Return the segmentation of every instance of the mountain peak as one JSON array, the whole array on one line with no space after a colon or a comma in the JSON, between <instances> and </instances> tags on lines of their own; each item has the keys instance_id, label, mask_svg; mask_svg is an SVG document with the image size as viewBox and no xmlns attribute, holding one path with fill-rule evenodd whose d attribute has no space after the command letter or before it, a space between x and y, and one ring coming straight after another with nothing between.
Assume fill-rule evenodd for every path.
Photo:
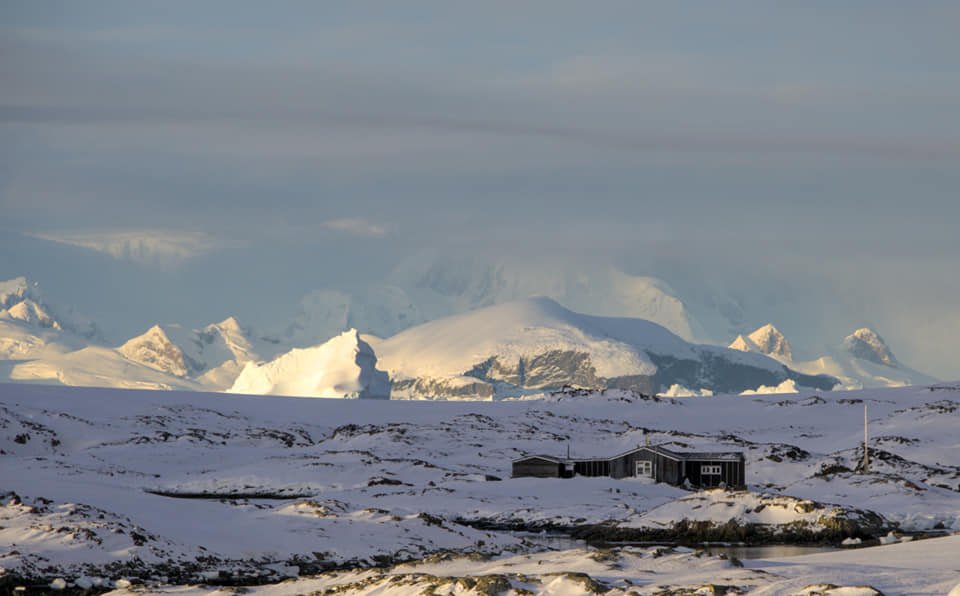
<instances>
[{"instance_id":1,"label":"mountain peak","mask_svg":"<svg viewBox=\"0 0 960 596\"><path fill-rule=\"evenodd\" d=\"M61 324L52 316L39 304L29 298L26 298L5 310L0 310L0 318L7 318L21 321L25 323L51 329L61 330Z\"/></svg>"},{"instance_id":2,"label":"mountain peak","mask_svg":"<svg viewBox=\"0 0 960 596\"><path fill-rule=\"evenodd\" d=\"M230 316L220 322L214 325L223 329L237 332L242 331L242 327L238 320L234 316Z\"/></svg>"},{"instance_id":3,"label":"mountain peak","mask_svg":"<svg viewBox=\"0 0 960 596\"><path fill-rule=\"evenodd\" d=\"M785 361L793 361L792 347L784 335L772 324L768 323L752 332L747 336L740 335L727 347L744 352L757 352Z\"/></svg>"},{"instance_id":4,"label":"mountain peak","mask_svg":"<svg viewBox=\"0 0 960 596\"><path fill-rule=\"evenodd\" d=\"M899 363L881 336L871 328L865 327L856 330L844 339L843 345L847 352L853 356L860 359L891 367L898 367Z\"/></svg>"},{"instance_id":5,"label":"mountain peak","mask_svg":"<svg viewBox=\"0 0 960 596\"><path fill-rule=\"evenodd\" d=\"M155 324L146 331L144 335L147 335L159 338L164 340L169 341L169 338L167 334L165 329L159 324Z\"/></svg>"},{"instance_id":6,"label":"mountain peak","mask_svg":"<svg viewBox=\"0 0 960 596\"><path fill-rule=\"evenodd\" d=\"M385 372L377 369L377 357L372 347L361 339L357 330L352 328L323 343L307 348L296 348L267 363L248 362L238 376L229 392L269 395L281 395L307 397L348 398L388 398L390 394L390 380Z\"/></svg>"},{"instance_id":7,"label":"mountain peak","mask_svg":"<svg viewBox=\"0 0 960 596\"><path fill-rule=\"evenodd\" d=\"M103 340L95 323L75 311L72 307L53 304L44 299L39 284L21 276L0 282L0 312L5 319L18 321L31 327L67 332L88 340Z\"/></svg>"},{"instance_id":8,"label":"mountain peak","mask_svg":"<svg viewBox=\"0 0 960 596\"><path fill-rule=\"evenodd\" d=\"M755 351L756 346L752 342L741 334L727 347L740 351L747 352Z\"/></svg>"},{"instance_id":9,"label":"mountain peak","mask_svg":"<svg viewBox=\"0 0 960 596\"><path fill-rule=\"evenodd\" d=\"M9 308L26 299L30 299L36 302L42 302L40 295L38 283L29 281L26 277L21 276L5 281L0 281L0 310Z\"/></svg>"},{"instance_id":10,"label":"mountain peak","mask_svg":"<svg viewBox=\"0 0 960 596\"><path fill-rule=\"evenodd\" d=\"M181 348L172 342L164 328L159 325L154 325L141 335L130 339L117 350L127 358L153 368L181 377L187 376L190 371L188 367L188 362Z\"/></svg>"},{"instance_id":11,"label":"mountain peak","mask_svg":"<svg viewBox=\"0 0 960 596\"><path fill-rule=\"evenodd\" d=\"M793 356L791 345L781 331L776 328L773 324L769 323L759 328L749 335L749 339L757 346L762 353L788 360L792 360Z\"/></svg>"}]
</instances>

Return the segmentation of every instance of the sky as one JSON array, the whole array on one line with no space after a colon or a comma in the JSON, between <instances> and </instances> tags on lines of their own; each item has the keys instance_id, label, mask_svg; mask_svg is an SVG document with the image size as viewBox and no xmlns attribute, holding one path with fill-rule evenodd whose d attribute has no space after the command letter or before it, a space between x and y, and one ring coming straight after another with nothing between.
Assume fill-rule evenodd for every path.
<instances>
[{"instance_id":1,"label":"sky","mask_svg":"<svg viewBox=\"0 0 960 596\"><path fill-rule=\"evenodd\" d=\"M750 297L774 285L797 290L807 302L784 304L781 326L836 329L836 339L865 323L876 327L904 361L944 378L960 378L960 167L960 6L955 2L482 2L56 2L32 0L0 3L0 276L27 275L92 315L119 336L164 319L197 325L233 314L266 325L282 321L313 288L362 288L385 279L404 260L429 251L486 259L611 264L631 273L656 275L683 289L709 278Z\"/></svg>"}]
</instances>

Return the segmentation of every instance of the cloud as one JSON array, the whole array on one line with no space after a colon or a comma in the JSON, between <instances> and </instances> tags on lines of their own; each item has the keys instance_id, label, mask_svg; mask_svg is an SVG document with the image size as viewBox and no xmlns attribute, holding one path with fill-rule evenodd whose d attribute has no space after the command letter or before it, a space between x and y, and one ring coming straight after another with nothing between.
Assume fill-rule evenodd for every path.
<instances>
[{"instance_id":1,"label":"cloud","mask_svg":"<svg viewBox=\"0 0 960 596\"><path fill-rule=\"evenodd\" d=\"M960 140L941 117L955 112L960 90L943 84L883 87L865 82L859 86L786 74L771 81L756 81L748 68L719 72L707 58L666 52L619 55L576 55L507 75L470 76L451 71L315 61L305 65L289 61L273 66L184 63L156 56L133 60L122 55L105 57L80 45L66 45L12 31L0 50L19 58L0 65L0 125L66 127L86 124L117 135L118 126L144 125L175 139L188 152L204 147L211 156L258 152L258 142L233 142L235 136L265 136L288 153L314 158L329 135L351 133L357 138L348 143L335 139L348 152L376 152L389 134L388 148L408 141L423 145L425 136L459 135L459 148L474 145L508 161L518 156L489 146L523 138L541 143L540 152L560 144L574 150L606 149L618 153L672 153L835 154L903 160L954 160L960 153ZM458 154L441 141L430 139L427 159ZM181 134L171 128L179 124L188 127L193 134ZM910 127L896 126L910 112Z\"/></svg>"},{"instance_id":2,"label":"cloud","mask_svg":"<svg viewBox=\"0 0 960 596\"><path fill-rule=\"evenodd\" d=\"M32 233L32 237L72 246L88 249L107 254L118 260L125 260L144 265L152 265L168 268L176 267L189 260L210 252L222 245L204 233L161 230L139 230L137 231L117 231L93 233Z\"/></svg>"},{"instance_id":3,"label":"cloud","mask_svg":"<svg viewBox=\"0 0 960 596\"><path fill-rule=\"evenodd\" d=\"M326 229L354 236L374 238L381 238L386 236L387 232L386 226L374 223L362 218L343 218L325 221L321 223L320 227Z\"/></svg>"}]
</instances>

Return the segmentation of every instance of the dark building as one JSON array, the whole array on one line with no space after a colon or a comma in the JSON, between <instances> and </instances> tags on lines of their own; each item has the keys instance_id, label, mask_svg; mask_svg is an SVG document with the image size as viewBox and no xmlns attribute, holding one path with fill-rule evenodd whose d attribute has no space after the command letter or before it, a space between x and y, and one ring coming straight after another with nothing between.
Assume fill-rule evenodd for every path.
<instances>
[{"instance_id":1,"label":"dark building","mask_svg":"<svg viewBox=\"0 0 960 596\"><path fill-rule=\"evenodd\" d=\"M522 457L512 462L512 477L544 477L567 478L572 477L574 472L573 465L570 461L550 456L540 455Z\"/></svg>"},{"instance_id":2,"label":"dark building","mask_svg":"<svg viewBox=\"0 0 960 596\"><path fill-rule=\"evenodd\" d=\"M513 462L513 477L570 477L574 475L591 477L606 476L615 478L644 477L677 486L689 485L699 487L745 487L745 460L742 452L677 452L658 446L645 446L608 458L582 459L567 459L548 456L527 456Z\"/></svg>"}]
</instances>

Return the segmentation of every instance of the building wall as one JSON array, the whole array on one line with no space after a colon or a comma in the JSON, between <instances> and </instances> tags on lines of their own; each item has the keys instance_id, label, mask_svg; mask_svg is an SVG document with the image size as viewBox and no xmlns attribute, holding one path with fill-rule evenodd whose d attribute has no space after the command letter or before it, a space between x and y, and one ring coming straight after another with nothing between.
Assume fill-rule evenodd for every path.
<instances>
[{"instance_id":1,"label":"building wall","mask_svg":"<svg viewBox=\"0 0 960 596\"><path fill-rule=\"evenodd\" d=\"M636 462L641 460L650 461L653 468L653 476L656 481L678 486L683 484L685 478L696 486L718 486L721 482L729 486L743 486L745 483L744 466L742 462L734 461L694 460L677 460L644 448L641 448L611 460L610 475L616 478L636 477ZM701 465L721 465L721 472L720 476L701 476Z\"/></svg>"},{"instance_id":2,"label":"building wall","mask_svg":"<svg viewBox=\"0 0 960 596\"><path fill-rule=\"evenodd\" d=\"M744 463L739 461L695 460L686 460L685 465L687 478L691 484L705 488L718 486L722 483L730 487L744 486ZM721 474L706 476L702 474L702 466L719 466Z\"/></svg>"},{"instance_id":3,"label":"building wall","mask_svg":"<svg viewBox=\"0 0 960 596\"><path fill-rule=\"evenodd\" d=\"M513 462L512 469L512 477L561 477L562 464L539 459L528 459Z\"/></svg>"},{"instance_id":4,"label":"building wall","mask_svg":"<svg viewBox=\"0 0 960 596\"><path fill-rule=\"evenodd\" d=\"M680 485L683 479L682 472L682 462L661 456L657 455L662 463L662 471L659 481L675 485Z\"/></svg>"},{"instance_id":5,"label":"building wall","mask_svg":"<svg viewBox=\"0 0 960 596\"><path fill-rule=\"evenodd\" d=\"M586 460L576 461L574 465L574 470L576 475L589 477L612 476L611 466L612 462L608 460L597 459L599 460Z\"/></svg>"},{"instance_id":6,"label":"building wall","mask_svg":"<svg viewBox=\"0 0 960 596\"><path fill-rule=\"evenodd\" d=\"M573 471L577 476L622 478L636 477L637 461L651 461L654 480L677 486L683 485L685 479L693 485L707 488L722 485L730 487L741 487L745 485L745 466L743 461L699 459L679 461L645 448L640 448L636 450L612 459L581 460L573 462ZM513 477L570 477L570 470L564 468L564 464L536 458L530 458L513 463ZM701 473L704 465L719 466L721 474L705 476Z\"/></svg>"},{"instance_id":7,"label":"building wall","mask_svg":"<svg viewBox=\"0 0 960 596\"><path fill-rule=\"evenodd\" d=\"M633 451L611 460L611 475L615 478L636 477L636 462L641 460L651 462L653 467L654 478L659 481L662 465L660 462L661 458L655 453L642 449L637 451Z\"/></svg>"}]
</instances>

